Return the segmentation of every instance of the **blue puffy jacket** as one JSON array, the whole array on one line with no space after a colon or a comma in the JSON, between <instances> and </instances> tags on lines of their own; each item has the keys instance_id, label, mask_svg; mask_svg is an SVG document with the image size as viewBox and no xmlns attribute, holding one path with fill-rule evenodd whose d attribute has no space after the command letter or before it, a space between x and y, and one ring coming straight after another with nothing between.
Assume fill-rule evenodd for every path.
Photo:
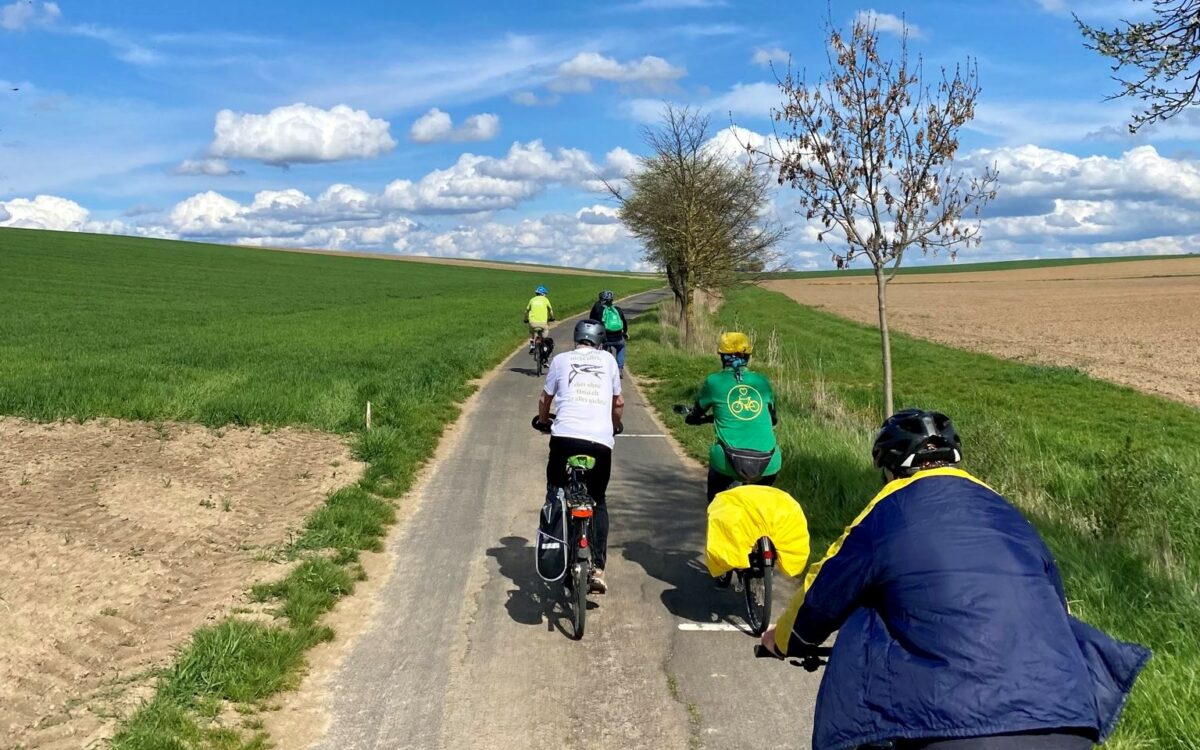
<instances>
[{"instance_id":1,"label":"blue puffy jacket","mask_svg":"<svg viewBox=\"0 0 1200 750\"><path fill-rule=\"evenodd\" d=\"M778 623L776 643L795 655L807 644L820 644L837 629L838 635L817 696L813 750L840 750L887 739L978 736L1050 729L1089 729L1102 741L1112 731L1134 680L1151 655L1143 646L1120 642L1070 616L1056 564L1036 530L1009 502L975 478L958 469L933 469L891 482L875 497L821 561L809 568L804 586Z\"/></svg>"}]
</instances>

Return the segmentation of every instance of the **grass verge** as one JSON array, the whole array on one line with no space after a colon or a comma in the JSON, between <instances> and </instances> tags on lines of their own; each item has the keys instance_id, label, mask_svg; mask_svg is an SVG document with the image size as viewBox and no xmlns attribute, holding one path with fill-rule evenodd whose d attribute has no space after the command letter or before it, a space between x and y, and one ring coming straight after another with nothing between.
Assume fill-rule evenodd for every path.
<instances>
[{"instance_id":1,"label":"grass verge","mask_svg":"<svg viewBox=\"0 0 1200 750\"><path fill-rule=\"evenodd\" d=\"M1148 644L1156 654L1137 686L1117 735L1108 744L1114 748L1191 748L1200 732L1200 717L1191 709L1200 702L1200 553L1200 443L1200 410L1090 378L1070 368L1031 366L896 335L893 339L898 407L915 405L942 410L954 418L965 441L966 467L1016 502L1041 530L1061 563L1073 613L1121 638ZM752 288L731 293L716 317L700 325L700 341L693 350L680 349L675 329L662 315L645 315L634 324L630 356L653 404L691 455L704 462L712 428L689 428L669 408L672 403L690 403L704 376L718 366L714 336L722 329L748 329L756 338L756 367L771 376L780 402L781 422L778 433L785 460L780 482L806 509L814 539L813 550L823 550L879 488L880 477L869 461L869 447L878 423L878 334L874 329L797 305L782 295Z\"/></svg>"},{"instance_id":2,"label":"grass verge","mask_svg":"<svg viewBox=\"0 0 1200 750\"><path fill-rule=\"evenodd\" d=\"M659 286L654 278L560 275L295 253L112 236L0 229L0 292L10 311L0 322L0 412L45 421L102 417L309 428L345 434L368 467L362 481L331 494L284 552L294 565L283 581L254 587L250 596L271 609L263 619L234 616L197 631L159 679L154 696L121 725L111 745L119 750L255 750L269 744L253 714L298 680L305 650L334 636L319 620L360 579L359 552L378 549L395 514L394 499L404 493L473 388L470 383L510 354L526 334L521 313L536 284L549 286L558 314L587 309L602 287L621 296ZM374 429L362 430L366 402L373 402Z\"/></svg>"}]
</instances>

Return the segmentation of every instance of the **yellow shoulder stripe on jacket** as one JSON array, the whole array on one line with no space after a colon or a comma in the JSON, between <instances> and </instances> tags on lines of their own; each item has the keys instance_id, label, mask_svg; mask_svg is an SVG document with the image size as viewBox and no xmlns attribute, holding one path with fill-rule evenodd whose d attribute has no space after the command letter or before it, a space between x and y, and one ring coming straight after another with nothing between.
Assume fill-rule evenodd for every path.
<instances>
[{"instance_id":1,"label":"yellow shoulder stripe on jacket","mask_svg":"<svg viewBox=\"0 0 1200 750\"><path fill-rule=\"evenodd\" d=\"M936 476L952 476L966 479L986 488L991 489L988 485L964 471L956 468L940 468L916 472L913 476L894 480L885 485L880 491L865 507L830 547L820 560L810 565L806 573L803 586L794 596L777 622L776 643L781 653L785 653L795 619L808 591L825 563L836 555L853 529L863 521L880 502L919 479Z\"/></svg>"}]
</instances>

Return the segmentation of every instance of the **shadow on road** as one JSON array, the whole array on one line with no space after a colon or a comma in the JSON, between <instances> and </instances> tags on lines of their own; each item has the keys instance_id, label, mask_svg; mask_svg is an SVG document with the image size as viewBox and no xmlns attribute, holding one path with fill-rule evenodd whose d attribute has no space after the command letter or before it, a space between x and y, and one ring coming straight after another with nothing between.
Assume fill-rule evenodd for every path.
<instances>
[{"instance_id":1,"label":"shadow on road","mask_svg":"<svg viewBox=\"0 0 1200 750\"><path fill-rule=\"evenodd\" d=\"M534 368L512 367L508 370L513 373L522 374L531 377L540 377Z\"/></svg>"},{"instance_id":2,"label":"shadow on road","mask_svg":"<svg viewBox=\"0 0 1200 750\"><path fill-rule=\"evenodd\" d=\"M621 528L627 541L617 547L624 558L641 566L649 576L668 584L659 597L667 610L680 619L702 623L729 621L741 611L741 600L728 591L719 589L703 563L706 520L703 487L694 477L683 471L653 471L648 466L632 475L642 477L640 485L650 484L651 492L642 491L637 502L610 504L614 528ZM638 464L643 458L638 455L628 455L629 463Z\"/></svg>"},{"instance_id":3,"label":"shadow on road","mask_svg":"<svg viewBox=\"0 0 1200 750\"><path fill-rule=\"evenodd\" d=\"M556 630L570 638L572 634L571 617L563 603L561 583L547 583L538 575L534 566L534 547L524 537L508 536L499 540L501 546L487 549L487 555L496 559L501 574L517 587L508 591L505 607L512 619L518 623L528 625L540 625L545 622L548 630ZM588 601L589 610L597 608L597 602Z\"/></svg>"}]
</instances>

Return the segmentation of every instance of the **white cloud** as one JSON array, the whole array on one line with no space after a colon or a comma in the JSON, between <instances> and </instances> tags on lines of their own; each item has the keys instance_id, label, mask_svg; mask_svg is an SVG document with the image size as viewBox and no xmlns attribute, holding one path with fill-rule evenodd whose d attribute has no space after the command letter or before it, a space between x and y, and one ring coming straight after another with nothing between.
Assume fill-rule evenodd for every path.
<instances>
[{"instance_id":1,"label":"white cloud","mask_svg":"<svg viewBox=\"0 0 1200 750\"><path fill-rule=\"evenodd\" d=\"M214 157L254 159L269 164L310 163L372 158L391 151L396 145L389 132L389 124L384 120L372 118L367 112L340 105L326 110L299 103L275 109L266 114L242 114L227 110L218 111L214 128L215 138L208 150Z\"/></svg>"},{"instance_id":2,"label":"white cloud","mask_svg":"<svg viewBox=\"0 0 1200 750\"><path fill-rule=\"evenodd\" d=\"M730 113L741 114L764 118L770 117L772 109L781 109L784 99L777 84L765 82L757 82L748 84L737 83L727 92L704 103L703 108L712 112L724 114Z\"/></svg>"},{"instance_id":3,"label":"white cloud","mask_svg":"<svg viewBox=\"0 0 1200 750\"><path fill-rule=\"evenodd\" d=\"M84 231L89 222L89 211L74 201L56 196L48 195L39 195L32 199L18 198L2 203L8 218L3 221L3 226L22 228L67 231Z\"/></svg>"},{"instance_id":4,"label":"white cloud","mask_svg":"<svg viewBox=\"0 0 1200 750\"><path fill-rule=\"evenodd\" d=\"M583 208L576 212L575 216L582 224L597 225L604 225L620 223L619 212L615 207L601 204L597 204L589 207Z\"/></svg>"},{"instance_id":5,"label":"white cloud","mask_svg":"<svg viewBox=\"0 0 1200 750\"><path fill-rule=\"evenodd\" d=\"M778 66L786 64L790 60L790 55L787 51L780 48L757 48L752 57L752 62L756 65L766 68L770 68L773 64Z\"/></svg>"},{"instance_id":6,"label":"white cloud","mask_svg":"<svg viewBox=\"0 0 1200 750\"><path fill-rule=\"evenodd\" d=\"M42 194L31 199L19 198L0 203L0 226L28 229L134 235L174 238L173 234L160 227L140 227L126 224L120 221L93 221L88 210L74 201L57 196Z\"/></svg>"},{"instance_id":7,"label":"white cloud","mask_svg":"<svg viewBox=\"0 0 1200 750\"><path fill-rule=\"evenodd\" d=\"M858 11L855 16L855 23L863 24L874 27L880 33L902 36L906 33L912 39L925 39L925 32L915 24L908 22L902 17L887 13L881 13L870 9Z\"/></svg>"},{"instance_id":8,"label":"white cloud","mask_svg":"<svg viewBox=\"0 0 1200 750\"><path fill-rule=\"evenodd\" d=\"M479 141L490 140L499 134L500 118L494 114L486 113L469 116L460 127L455 128L451 116L435 107L412 123L410 131L410 139L416 142L425 143L444 141Z\"/></svg>"},{"instance_id":9,"label":"white cloud","mask_svg":"<svg viewBox=\"0 0 1200 750\"><path fill-rule=\"evenodd\" d=\"M226 160L218 158L204 158L192 160L184 160L172 172L177 175L224 176L237 176L245 173L241 170L233 169Z\"/></svg>"},{"instance_id":10,"label":"white cloud","mask_svg":"<svg viewBox=\"0 0 1200 750\"><path fill-rule=\"evenodd\" d=\"M0 28L11 31L19 30L36 26L48 26L57 22L63 16L57 2L35 2L31 0L17 0L0 8Z\"/></svg>"},{"instance_id":11,"label":"white cloud","mask_svg":"<svg viewBox=\"0 0 1200 750\"><path fill-rule=\"evenodd\" d=\"M520 220L514 223L487 222L477 225L464 225L414 241L413 246L417 254L441 257L486 258L591 268L606 268L648 270L640 259L641 251L619 224L586 224L573 215L552 213L538 218Z\"/></svg>"},{"instance_id":12,"label":"white cloud","mask_svg":"<svg viewBox=\"0 0 1200 750\"><path fill-rule=\"evenodd\" d=\"M686 69L672 65L664 59L656 56L648 56L622 63L615 59L593 52L582 52L557 66L558 77L549 84L551 90L563 92L577 92L590 90L592 79L641 85L654 89L665 88L686 74Z\"/></svg>"},{"instance_id":13,"label":"white cloud","mask_svg":"<svg viewBox=\"0 0 1200 750\"><path fill-rule=\"evenodd\" d=\"M552 94L539 96L531 91L521 91L514 94L510 97L511 101L522 106L532 107L535 106L551 106L558 103L561 97L556 94Z\"/></svg>"}]
</instances>

